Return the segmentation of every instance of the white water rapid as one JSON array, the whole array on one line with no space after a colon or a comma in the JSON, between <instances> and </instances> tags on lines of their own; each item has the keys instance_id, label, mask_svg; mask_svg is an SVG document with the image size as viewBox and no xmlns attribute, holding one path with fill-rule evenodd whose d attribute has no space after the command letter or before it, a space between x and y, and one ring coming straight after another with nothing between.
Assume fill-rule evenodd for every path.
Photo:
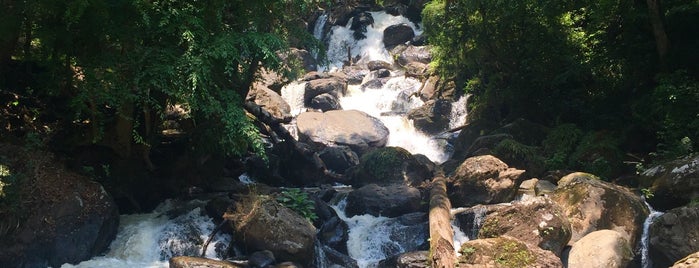
<instances>
[{"instance_id":1,"label":"white water rapid","mask_svg":"<svg viewBox=\"0 0 699 268\"><path fill-rule=\"evenodd\" d=\"M202 246L215 227L212 219L204 214L201 208L206 203L197 200L184 204L177 204L173 201L169 200L162 204L151 213L144 214L122 215L120 219L120 224L117 236L104 256L99 256L87 261L82 262L76 265L64 264L61 268L83 268L102 267L109 268L138 267L168 267L169 258L175 256L200 256ZM215 259L220 259L231 240L230 236L219 233L209 245L205 257ZM184 211L180 216L168 217L174 211Z\"/></svg>"}]
</instances>

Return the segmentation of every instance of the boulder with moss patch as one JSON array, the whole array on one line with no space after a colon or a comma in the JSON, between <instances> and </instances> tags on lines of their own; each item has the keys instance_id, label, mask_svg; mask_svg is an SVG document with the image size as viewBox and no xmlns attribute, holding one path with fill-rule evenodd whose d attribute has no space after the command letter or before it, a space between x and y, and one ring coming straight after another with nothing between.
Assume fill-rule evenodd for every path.
<instances>
[{"instance_id":1,"label":"boulder with moss patch","mask_svg":"<svg viewBox=\"0 0 699 268\"><path fill-rule=\"evenodd\" d=\"M561 208L547 197L537 197L513 203L512 206L504 206L487 215L479 232L479 238L488 238L497 237L505 235L517 238L522 241L560 255L563 249L567 244L571 237L571 229L569 221L563 214Z\"/></svg>"},{"instance_id":2,"label":"boulder with moss patch","mask_svg":"<svg viewBox=\"0 0 699 268\"><path fill-rule=\"evenodd\" d=\"M687 204L692 200L699 200L699 156L689 157L654 166L642 173L643 180L648 181L652 185L650 189L654 195L649 201L656 209L669 209Z\"/></svg>"},{"instance_id":3,"label":"boulder with moss patch","mask_svg":"<svg viewBox=\"0 0 699 268\"><path fill-rule=\"evenodd\" d=\"M466 207L478 204L492 204L496 203L509 202L513 200L517 190L517 186L523 179L523 174L525 171L512 168L494 156L488 155L474 157L468 158L459 166L451 177L451 183L449 191L449 197L454 207Z\"/></svg>"},{"instance_id":4,"label":"boulder with moss patch","mask_svg":"<svg viewBox=\"0 0 699 268\"><path fill-rule=\"evenodd\" d=\"M516 238L504 237L472 240L463 243L459 251L461 255L458 259L457 267L465 268L488 267L503 267L512 268L529 267L554 268L563 267L561 260L555 254L550 251L544 250L535 246L530 246Z\"/></svg>"},{"instance_id":5,"label":"boulder with moss patch","mask_svg":"<svg viewBox=\"0 0 699 268\"><path fill-rule=\"evenodd\" d=\"M399 147L385 147L376 149L364 155L360 158L360 164L352 171L351 180L353 185L360 186L372 183L381 185L399 183L408 185L417 186L423 182L432 178L432 173L428 163L423 164L420 160L404 149Z\"/></svg>"},{"instance_id":6,"label":"boulder with moss patch","mask_svg":"<svg viewBox=\"0 0 699 268\"><path fill-rule=\"evenodd\" d=\"M636 245L641 236L644 220L650 212L638 194L634 194L629 189L603 181L591 174L578 172L567 175L559 180L558 187L554 192L551 197L557 204L563 208L564 214L568 217L572 227L572 237L569 243L571 245L589 233L599 230L608 229L620 232L632 245Z\"/></svg>"}]
</instances>

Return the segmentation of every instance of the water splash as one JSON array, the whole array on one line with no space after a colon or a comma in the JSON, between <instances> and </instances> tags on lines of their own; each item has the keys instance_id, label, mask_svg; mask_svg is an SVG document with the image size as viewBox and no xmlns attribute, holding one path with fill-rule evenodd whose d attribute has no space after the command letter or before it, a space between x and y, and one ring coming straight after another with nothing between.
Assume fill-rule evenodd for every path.
<instances>
[{"instance_id":1,"label":"water splash","mask_svg":"<svg viewBox=\"0 0 699 268\"><path fill-rule=\"evenodd\" d=\"M175 256L199 256L201 252L201 247L215 227L212 219L204 214L200 207L204 202L197 200L187 204L188 207L195 207L188 212L173 218L166 216L172 211L182 209L175 205L173 201L169 200L162 204L151 213L127 215L122 215L120 219L120 226L115 240L111 243L109 251L103 256L96 257L90 260L82 262L76 265L64 264L61 268L118 267L168 267L169 258ZM223 252L231 240L230 236L219 233L210 244L205 255L208 258L219 259L223 256Z\"/></svg>"},{"instance_id":2,"label":"water splash","mask_svg":"<svg viewBox=\"0 0 699 268\"><path fill-rule=\"evenodd\" d=\"M322 41L323 37L323 31L327 22L328 18L328 13L324 13L318 17L314 26L313 34L315 38Z\"/></svg>"},{"instance_id":3,"label":"water splash","mask_svg":"<svg viewBox=\"0 0 699 268\"><path fill-rule=\"evenodd\" d=\"M653 266L652 261L649 255L650 226L654 220L664 214L663 212L655 211L650 204L646 201L645 197L641 196L644 203L648 208L650 212L648 216L645 220L643 226L643 231L641 239L641 268L652 268Z\"/></svg>"}]
</instances>

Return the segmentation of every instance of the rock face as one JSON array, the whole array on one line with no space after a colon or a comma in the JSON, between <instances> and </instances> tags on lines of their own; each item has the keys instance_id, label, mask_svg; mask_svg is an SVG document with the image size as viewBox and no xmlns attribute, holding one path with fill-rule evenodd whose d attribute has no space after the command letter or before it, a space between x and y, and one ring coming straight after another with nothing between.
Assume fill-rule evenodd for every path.
<instances>
[{"instance_id":1,"label":"rock face","mask_svg":"<svg viewBox=\"0 0 699 268\"><path fill-rule=\"evenodd\" d=\"M423 164L414 156L404 149L399 147L384 147L372 151L362 156L359 164L352 172L351 180L353 185L359 186L371 183L382 185L396 183L417 186L424 181L432 178L432 173L427 165Z\"/></svg>"},{"instance_id":2,"label":"rock face","mask_svg":"<svg viewBox=\"0 0 699 268\"><path fill-rule=\"evenodd\" d=\"M44 152L26 152L20 148L0 144L0 156L12 156L18 163L1 162L10 173L23 175L17 199L22 200L20 207L20 215L7 213L4 209L0 214L0 267L59 267L65 263L77 263L88 259L106 250L116 234L119 222L118 210L111 196L97 183L87 178L67 170L59 164L51 155ZM23 170L19 167L29 164L37 169Z\"/></svg>"},{"instance_id":3,"label":"rock face","mask_svg":"<svg viewBox=\"0 0 699 268\"><path fill-rule=\"evenodd\" d=\"M286 121L290 120L291 116L290 112L291 110L289 104L277 93L263 85L259 84L255 84L252 90L248 94L247 100L252 100L258 105L262 107L269 112L273 117L279 121Z\"/></svg>"},{"instance_id":4,"label":"rock face","mask_svg":"<svg viewBox=\"0 0 699 268\"><path fill-rule=\"evenodd\" d=\"M694 157L682 159L653 167L644 172L642 175L653 182L651 189L655 197L648 201L657 209L669 209L686 204L691 200L699 199L699 156Z\"/></svg>"},{"instance_id":5,"label":"rock face","mask_svg":"<svg viewBox=\"0 0 699 268\"><path fill-rule=\"evenodd\" d=\"M699 251L699 205L693 205L670 210L656 219L650 226L650 249L651 258L656 267L666 267L686 256L692 253Z\"/></svg>"},{"instance_id":6,"label":"rock face","mask_svg":"<svg viewBox=\"0 0 699 268\"><path fill-rule=\"evenodd\" d=\"M631 246L621 233L611 230L600 230L588 234L574 244L573 245L568 258L568 268L619 268L626 267L633 258L633 252Z\"/></svg>"},{"instance_id":7,"label":"rock face","mask_svg":"<svg viewBox=\"0 0 699 268\"><path fill-rule=\"evenodd\" d=\"M468 158L457 168L452 177L452 185L449 190L451 203L453 207L467 207L479 204L490 204L513 201L517 189L516 185L522 181L522 175L525 171L510 168L502 161L490 155L473 157Z\"/></svg>"},{"instance_id":8,"label":"rock face","mask_svg":"<svg viewBox=\"0 0 699 268\"><path fill-rule=\"evenodd\" d=\"M399 44L403 44L411 40L416 36L413 30L408 24L402 23L403 24L392 25L386 28L383 33L383 37L384 47L391 48Z\"/></svg>"},{"instance_id":9,"label":"rock face","mask_svg":"<svg viewBox=\"0 0 699 268\"><path fill-rule=\"evenodd\" d=\"M248 249L253 251L262 250L270 250L279 261L294 261L308 265L313 258L313 253L316 230L309 221L269 197L261 196L254 196L240 203L236 214L223 216L231 221L238 240L243 242Z\"/></svg>"},{"instance_id":10,"label":"rock face","mask_svg":"<svg viewBox=\"0 0 699 268\"><path fill-rule=\"evenodd\" d=\"M387 142L389 131L380 120L360 111L351 110L341 111L329 111L325 113L311 112L302 113L297 118L297 125L301 141L307 141L321 146L340 145L345 145L349 147L359 155L365 152L371 148L383 147Z\"/></svg>"},{"instance_id":11,"label":"rock face","mask_svg":"<svg viewBox=\"0 0 699 268\"><path fill-rule=\"evenodd\" d=\"M529 246L525 243L514 238L508 237L500 237L494 238L471 240L461 245L460 253L462 254L458 259L458 267L480 268L485 267L539 267L544 268L563 267L560 259L551 252L534 246Z\"/></svg>"},{"instance_id":12,"label":"rock face","mask_svg":"<svg viewBox=\"0 0 699 268\"><path fill-rule=\"evenodd\" d=\"M421 195L418 189L406 185L394 184L385 186L381 186L374 184L369 184L351 192L347 198L346 213L348 217L365 214L370 214L375 216L396 217L408 213L416 211L420 211L421 203Z\"/></svg>"},{"instance_id":13,"label":"rock face","mask_svg":"<svg viewBox=\"0 0 699 268\"><path fill-rule=\"evenodd\" d=\"M419 130L428 134L432 134L432 135L440 133L448 129L449 125L451 110L451 102L443 99L436 100L429 100L422 106L412 110L408 114L409 119L413 120L414 126Z\"/></svg>"},{"instance_id":14,"label":"rock face","mask_svg":"<svg viewBox=\"0 0 699 268\"><path fill-rule=\"evenodd\" d=\"M487 215L479 232L478 238L489 238L503 236L508 236L516 238L528 244L537 246L543 249L548 250L559 256L571 237L571 228L567 218L563 216L561 208L546 197L539 197L525 200L520 202L516 202L511 206L504 206Z\"/></svg>"},{"instance_id":15,"label":"rock face","mask_svg":"<svg viewBox=\"0 0 699 268\"><path fill-rule=\"evenodd\" d=\"M618 231L628 240L631 245L636 245L640 238L644 221L649 213L648 209L638 195L623 187L602 181L593 175L579 172L567 175L559 180L558 187L550 198L562 207L572 226L572 237L569 243L571 245L589 233L599 230L606 229Z\"/></svg>"}]
</instances>

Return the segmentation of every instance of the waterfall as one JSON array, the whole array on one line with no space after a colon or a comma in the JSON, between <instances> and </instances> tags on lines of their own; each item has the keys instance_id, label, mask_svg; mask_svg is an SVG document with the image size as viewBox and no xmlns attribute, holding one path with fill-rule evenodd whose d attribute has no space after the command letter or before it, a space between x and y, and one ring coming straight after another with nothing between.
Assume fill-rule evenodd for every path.
<instances>
[{"instance_id":1,"label":"waterfall","mask_svg":"<svg viewBox=\"0 0 699 268\"><path fill-rule=\"evenodd\" d=\"M468 94L460 97L457 101L452 104L450 117L450 121L449 128L452 129L463 126L466 122L466 120L468 113L467 109L468 99L472 95Z\"/></svg>"},{"instance_id":2,"label":"waterfall","mask_svg":"<svg viewBox=\"0 0 699 268\"><path fill-rule=\"evenodd\" d=\"M168 259L174 256L199 256L203 244L215 227L212 219L204 214L201 208L206 202L197 200L184 204L184 208L173 201L169 200L157 207L153 212L144 214L122 215L120 219L120 225L116 238L111 244L107 253L76 265L64 264L62 268L75 267L79 268L100 267L168 267ZM205 254L206 258L220 259L231 240L230 236L219 233L209 245ZM189 211L180 215L170 218L168 214L185 209Z\"/></svg>"},{"instance_id":3,"label":"waterfall","mask_svg":"<svg viewBox=\"0 0 699 268\"><path fill-rule=\"evenodd\" d=\"M347 245L349 256L357 261L359 268L372 267L376 267L380 261L398 254L416 250L428 240L429 233L427 222L414 225L405 224L400 218L390 218L379 216L379 217L366 214L347 217L345 213L346 201L344 197L340 202L332 206L340 218L348 224L349 229Z\"/></svg>"},{"instance_id":4,"label":"waterfall","mask_svg":"<svg viewBox=\"0 0 699 268\"><path fill-rule=\"evenodd\" d=\"M348 22L346 26L333 26L329 39L327 57L329 64L328 69L341 68L348 55L348 48L352 57L360 56L363 62L375 60L380 60L393 63L393 60L383 45L383 32L388 26L404 23L410 26L414 31L416 35L420 35L422 32L421 28L416 25L403 16L395 16L388 14L384 11L370 12L374 20L374 25L367 27L366 38L361 40L355 40L353 36L353 31L349 29L352 23L352 19Z\"/></svg>"},{"instance_id":5,"label":"waterfall","mask_svg":"<svg viewBox=\"0 0 699 268\"><path fill-rule=\"evenodd\" d=\"M648 216L645 220L643 226L643 231L641 239L641 258L642 268L653 268L652 261L649 255L650 226L656 218L664 214L663 212L656 211L647 203L646 198L642 196L643 201L648 208L650 212Z\"/></svg>"},{"instance_id":6,"label":"waterfall","mask_svg":"<svg viewBox=\"0 0 699 268\"><path fill-rule=\"evenodd\" d=\"M328 15L327 13L324 13L318 17L314 26L313 34L315 38L322 41L323 39L323 31L326 24L327 23Z\"/></svg>"},{"instance_id":7,"label":"waterfall","mask_svg":"<svg viewBox=\"0 0 699 268\"><path fill-rule=\"evenodd\" d=\"M459 251L463 243L473 239L477 239L479 230L482 225L486 215L487 210L486 206L480 205L469 208L455 208L450 211L452 215L462 214L466 215L466 222L459 223L458 217L453 217L451 224L454 231L454 239L453 237L455 251L460 255Z\"/></svg>"}]
</instances>

